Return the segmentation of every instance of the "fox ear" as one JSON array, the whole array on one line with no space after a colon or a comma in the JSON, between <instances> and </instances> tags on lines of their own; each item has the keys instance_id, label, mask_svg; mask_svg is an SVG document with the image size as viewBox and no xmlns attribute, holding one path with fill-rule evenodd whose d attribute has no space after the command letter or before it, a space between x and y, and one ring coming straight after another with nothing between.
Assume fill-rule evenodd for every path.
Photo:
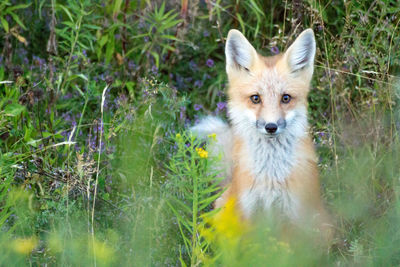
<instances>
[{"instance_id":1,"label":"fox ear","mask_svg":"<svg viewBox=\"0 0 400 267\"><path fill-rule=\"evenodd\" d=\"M311 29L307 29L302 32L288 49L285 53L286 61L291 73L298 71L302 69L308 69L312 75L313 70L313 66L316 48L316 45L313 30Z\"/></svg>"},{"instance_id":2,"label":"fox ear","mask_svg":"<svg viewBox=\"0 0 400 267\"><path fill-rule=\"evenodd\" d=\"M251 69L258 57L256 50L254 48L239 30L231 29L228 34L225 48L226 62L226 69L228 74L235 70L239 70L242 68L248 71Z\"/></svg>"}]
</instances>

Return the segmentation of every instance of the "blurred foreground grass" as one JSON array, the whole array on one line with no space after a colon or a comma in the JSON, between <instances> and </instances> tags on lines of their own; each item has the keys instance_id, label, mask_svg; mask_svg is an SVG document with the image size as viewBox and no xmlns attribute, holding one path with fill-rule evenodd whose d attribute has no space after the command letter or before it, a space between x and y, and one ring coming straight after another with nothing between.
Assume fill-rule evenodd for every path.
<instances>
[{"instance_id":1,"label":"blurred foreground grass","mask_svg":"<svg viewBox=\"0 0 400 267\"><path fill-rule=\"evenodd\" d=\"M0 203L0 266L38 265L151 266L219 265L228 266L301 265L390 266L400 264L399 200L400 156L399 130L400 126L400 85L398 76L400 69L400 5L398 1L268 2L258 0L244 1L44 1L30 2L5 0L0 6ZM230 28L241 29L258 50L268 56L284 50L301 30L307 27L314 29L318 44L315 73L309 100L310 124L319 155L324 198L336 222L336 240L329 250L315 245L313 234L295 233L290 242L281 238L279 225L263 217L252 227L240 224L233 211L215 215L210 204L218 195L218 174L209 169L209 162L214 160L204 145L186 134L184 129L207 113L226 117L224 38Z\"/></svg>"}]
</instances>

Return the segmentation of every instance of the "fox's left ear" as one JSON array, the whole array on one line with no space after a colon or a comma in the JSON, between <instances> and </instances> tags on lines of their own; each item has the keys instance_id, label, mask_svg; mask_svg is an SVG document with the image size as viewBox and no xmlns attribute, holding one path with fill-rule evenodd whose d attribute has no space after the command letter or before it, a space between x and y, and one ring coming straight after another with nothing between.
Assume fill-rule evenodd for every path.
<instances>
[{"instance_id":1,"label":"fox's left ear","mask_svg":"<svg viewBox=\"0 0 400 267\"><path fill-rule=\"evenodd\" d=\"M311 29L307 29L302 32L288 49L285 53L284 57L291 73L293 73L302 70L306 70L312 75L313 71L313 67L316 48L316 45L313 30Z\"/></svg>"}]
</instances>

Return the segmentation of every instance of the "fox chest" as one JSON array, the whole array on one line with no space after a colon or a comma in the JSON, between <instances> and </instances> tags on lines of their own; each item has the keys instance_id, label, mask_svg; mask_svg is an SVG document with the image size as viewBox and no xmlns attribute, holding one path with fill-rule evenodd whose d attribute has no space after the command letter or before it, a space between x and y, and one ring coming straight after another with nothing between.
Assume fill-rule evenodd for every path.
<instances>
[{"instance_id":1,"label":"fox chest","mask_svg":"<svg viewBox=\"0 0 400 267\"><path fill-rule=\"evenodd\" d=\"M294 153L295 148L290 140L286 139L276 140L269 142L259 139L255 139L248 147L247 153L249 156L246 160L243 167L253 176L253 183L250 187L243 190L241 196L239 197L241 205L245 215L249 216L257 210L262 211L279 210L290 217L296 217L296 200L290 193L287 186L287 181L294 169L297 160Z\"/></svg>"},{"instance_id":2,"label":"fox chest","mask_svg":"<svg viewBox=\"0 0 400 267\"><path fill-rule=\"evenodd\" d=\"M249 217L257 211L260 212L267 213L273 210L278 211L284 215L291 218L296 218L296 201L287 189L280 184L276 184L272 182L266 183L261 183L254 185L250 188L242 192L239 198L240 200L240 204L245 216Z\"/></svg>"}]
</instances>

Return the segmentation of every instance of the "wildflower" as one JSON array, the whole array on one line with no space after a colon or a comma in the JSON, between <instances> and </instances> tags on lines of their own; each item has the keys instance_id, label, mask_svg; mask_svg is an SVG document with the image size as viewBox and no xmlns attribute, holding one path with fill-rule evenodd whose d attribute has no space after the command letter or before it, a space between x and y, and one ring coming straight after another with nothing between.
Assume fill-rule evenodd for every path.
<instances>
[{"instance_id":1,"label":"wildflower","mask_svg":"<svg viewBox=\"0 0 400 267\"><path fill-rule=\"evenodd\" d=\"M199 88L203 86L203 81L201 80L196 80L194 83L194 87Z\"/></svg>"},{"instance_id":2,"label":"wildflower","mask_svg":"<svg viewBox=\"0 0 400 267\"><path fill-rule=\"evenodd\" d=\"M278 47L276 46L274 46L270 48L270 51L275 55L280 53L278 52L280 52Z\"/></svg>"},{"instance_id":3,"label":"wildflower","mask_svg":"<svg viewBox=\"0 0 400 267\"><path fill-rule=\"evenodd\" d=\"M227 104L226 102L218 102L217 104L217 108L218 110L222 110L226 108Z\"/></svg>"},{"instance_id":4,"label":"wildflower","mask_svg":"<svg viewBox=\"0 0 400 267\"><path fill-rule=\"evenodd\" d=\"M224 97L225 95L226 94L222 91L218 91L217 94L218 97Z\"/></svg>"},{"instance_id":5,"label":"wildflower","mask_svg":"<svg viewBox=\"0 0 400 267\"><path fill-rule=\"evenodd\" d=\"M203 108L203 106L199 104L194 104L194 110L198 111L199 110Z\"/></svg>"},{"instance_id":6,"label":"wildflower","mask_svg":"<svg viewBox=\"0 0 400 267\"><path fill-rule=\"evenodd\" d=\"M182 121L185 117L186 106L185 108L184 106L180 108L180 118Z\"/></svg>"},{"instance_id":7,"label":"wildflower","mask_svg":"<svg viewBox=\"0 0 400 267\"><path fill-rule=\"evenodd\" d=\"M177 139L180 139L181 138L181 134L179 133L177 133L176 136Z\"/></svg>"},{"instance_id":8,"label":"wildflower","mask_svg":"<svg viewBox=\"0 0 400 267\"><path fill-rule=\"evenodd\" d=\"M226 238L232 238L241 236L243 232L244 226L236 209L236 202L235 198L230 198L227 202L222 211L216 215L214 226L215 226L217 233L221 235Z\"/></svg>"},{"instance_id":9,"label":"wildflower","mask_svg":"<svg viewBox=\"0 0 400 267\"><path fill-rule=\"evenodd\" d=\"M216 141L216 133L211 133L213 134L210 134L207 136L215 141Z\"/></svg>"},{"instance_id":10,"label":"wildflower","mask_svg":"<svg viewBox=\"0 0 400 267\"><path fill-rule=\"evenodd\" d=\"M196 150L198 154L201 158L208 158L208 152L202 148L196 148Z\"/></svg>"},{"instance_id":11,"label":"wildflower","mask_svg":"<svg viewBox=\"0 0 400 267\"><path fill-rule=\"evenodd\" d=\"M204 30L203 33L203 37L209 37L210 35L210 33L206 30Z\"/></svg>"},{"instance_id":12,"label":"wildflower","mask_svg":"<svg viewBox=\"0 0 400 267\"><path fill-rule=\"evenodd\" d=\"M114 258L114 249L105 243L95 239L92 245L93 246L92 249L94 252L96 259L101 262L108 263L112 262Z\"/></svg>"},{"instance_id":13,"label":"wildflower","mask_svg":"<svg viewBox=\"0 0 400 267\"><path fill-rule=\"evenodd\" d=\"M220 245L227 246L233 248L237 245L242 235L248 230L248 226L241 220L240 215L237 211L235 198L230 198L226 203L223 209L218 213L214 216L205 219L206 223L211 226L208 228L201 229L202 236L210 241L217 241Z\"/></svg>"},{"instance_id":14,"label":"wildflower","mask_svg":"<svg viewBox=\"0 0 400 267\"><path fill-rule=\"evenodd\" d=\"M128 69L132 71L133 70L137 67L135 63L131 60L128 62Z\"/></svg>"},{"instance_id":15,"label":"wildflower","mask_svg":"<svg viewBox=\"0 0 400 267\"><path fill-rule=\"evenodd\" d=\"M189 66L192 71L197 71L198 70L198 66L197 65L192 59L189 63Z\"/></svg>"},{"instance_id":16,"label":"wildflower","mask_svg":"<svg viewBox=\"0 0 400 267\"><path fill-rule=\"evenodd\" d=\"M36 247L38 242L36 238L37 237L32 237L28 238L18 238L12 241L11 246L15 252L26 255L32 252L32 250Z\"/></svg>"},{"instance_id":17,"label":"wildflower","mask_svg":"<svg viewBox=\"0 0 400 267\"><path fill-rule=\"evenodd\" d=\"M207 66L211 68L212 67L214 66L214 61L211 59L207 59L206 64Z\"/></svg>"},{"instance_id":18,"label":"wildflower","mask_svg":"<svg viewBox=\"0 0 400 267\"><path fill-rule=\"evenodd\" d=\"M157 75L158 73L158 69L156 65L153 65L151 69L151 70L153 74L153 75Z\"/></svg>"}]
</instances>

